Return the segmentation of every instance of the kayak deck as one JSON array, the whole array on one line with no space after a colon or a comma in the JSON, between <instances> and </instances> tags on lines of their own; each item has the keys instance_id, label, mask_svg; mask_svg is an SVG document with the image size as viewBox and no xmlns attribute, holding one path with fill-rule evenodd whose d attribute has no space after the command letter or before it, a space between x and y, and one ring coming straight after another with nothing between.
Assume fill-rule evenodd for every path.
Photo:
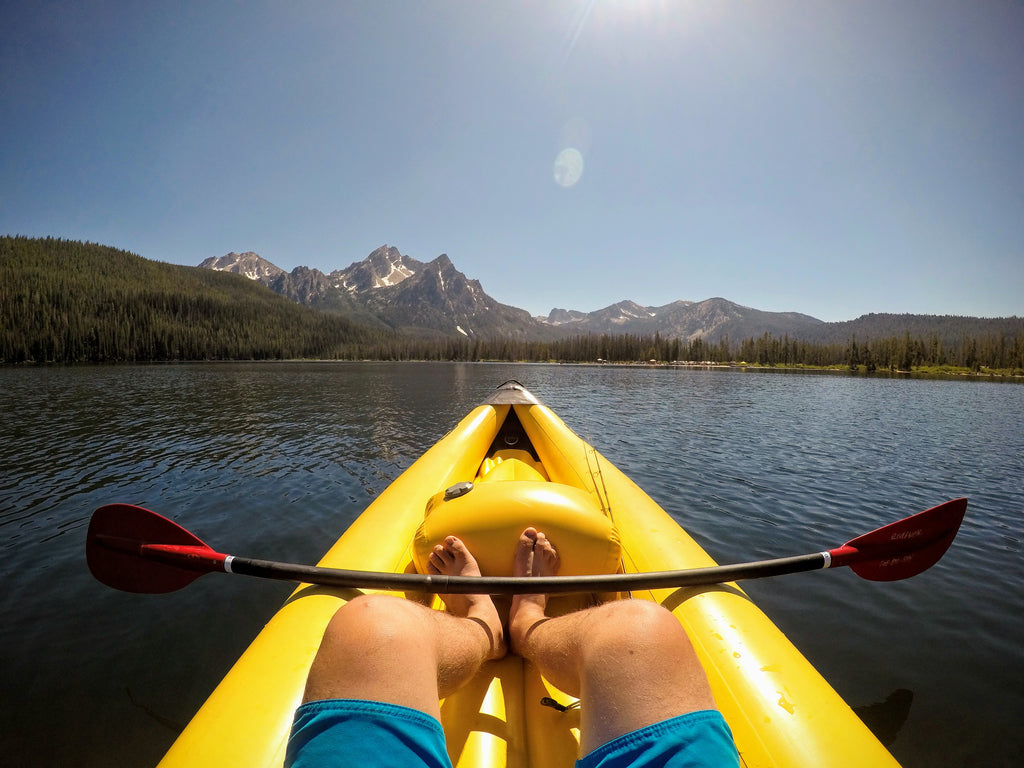
<instances>
[{"instance_id":1,"label":"kayak deck","mask_svg":"<svg viewBox=\"0 0 1024 768\"><path fill-rule=\"evenodd\" d=\"M714 566L712 558L652 499L517 383L509 382L467 416L388 487L329 550L319 564L328 567L397 573L422 572L431 546L449 533L460 536L475 555L485 576L511 575L512 553L519 534L530 524L545 531L561 552L562 575L647 572ZM621 594L555 596L548 605L556 612L574 610L598 600L631 598L654 600L670 609L686 630L707 673L717 703L733 732L743 766L896 766L891 756L814 668L735 583L706 587L668 588ZM160 766L281 766L293 711L301 699L306 676L324 629L338 607L361 591L300 585L234 666L169 751ZM578 756L580 707L587 706L553 687L528 662L512 655L485 665L473 681L441 703L442 723L454 766L569 767ZM440 599L432 598L433 608L444 609Z\"/></svg>"}]
</instances>

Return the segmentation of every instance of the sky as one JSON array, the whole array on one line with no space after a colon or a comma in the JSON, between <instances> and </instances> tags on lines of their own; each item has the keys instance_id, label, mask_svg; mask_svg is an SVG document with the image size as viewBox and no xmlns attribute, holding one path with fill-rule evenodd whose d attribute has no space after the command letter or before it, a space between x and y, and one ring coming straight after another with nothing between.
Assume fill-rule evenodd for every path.
<instances>
[{"instance_id":1,"label":"sky","mask_svg":"<svg viewBox=\"0 0 1024 768\"><path fill-rule=\"evenodd\" d=\"M385 243L422 262L444 254L496 300L542 315L558 307L591 312L626 299L650 306L719 296L760 310L801 312L832 322L874 312L999 316L1024 315L1024 3L1019 0L590 0L185 2L0 1L0 234L61 237L115 246L154 260L190 265L233 251L254 251L282 268L343 269Z\"/></svg>"}]
</instances>

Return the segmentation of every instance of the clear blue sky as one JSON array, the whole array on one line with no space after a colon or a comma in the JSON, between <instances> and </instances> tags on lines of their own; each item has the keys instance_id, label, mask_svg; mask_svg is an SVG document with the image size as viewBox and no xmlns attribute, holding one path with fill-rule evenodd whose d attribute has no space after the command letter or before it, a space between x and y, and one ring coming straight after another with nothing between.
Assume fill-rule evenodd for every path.
<instances>
[{"instance_id":1,"label":"clear blue sky","mask_svg":"<svg viewBox=\"0 0 1024 768\"><path fill-rule=\"evenodd\" d=\"M721 296L758 309L803 312L827 320L846 320L871 311L992 316L1024 315L1024 4L1018 0L775 0L598 0L526 2L161 2L24 2L0 4L0 234L50 235L114 245L155 260L195 265L207 257L251 249L288 271L301 264L327 271L346 266L385 242L424 262L444 253L497 300L540 314L558 307L592 311L626 298L648 305Z\"/></svg>"}]
</instances>

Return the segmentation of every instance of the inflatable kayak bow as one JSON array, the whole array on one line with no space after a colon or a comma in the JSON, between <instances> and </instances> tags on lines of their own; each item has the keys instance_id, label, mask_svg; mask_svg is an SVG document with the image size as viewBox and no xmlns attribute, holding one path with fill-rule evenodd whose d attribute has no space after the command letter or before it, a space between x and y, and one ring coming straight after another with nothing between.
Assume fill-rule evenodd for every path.
<instances>
[{"instance_id":1,"label":"inflatable kayak bow","mask_svg":"<svg viewBox=\"0 0 1024 768\"><path fill-rule=\"evenodd\" d=\"M953 541L966 510L965 498L946 503L855 538L842 546L817 553L721 567L656 503L517 382L507 382L390 484L330 548L316 568L218 553L194 535L161 515L127 504L110 504L96 510L87 537L87 559L94 576L108 585L133 592L167 592L183 587L205 573L224 572L297 581L301 584L243 654L167 753L161 767L274 768L282 765L292 714L301 698L306 676L326 625L340 605L362 591L390 590L444 609L435 593L543 591L553 593L549 609L565 612L599 600L634 598L657 601L669 609L686 629L709 678L718 705L732 729L744 766L803 768L808 765L877 768L896 765L891 756L824 679L733 581L846 566L864 578L886 581L911 577L936 563ZM486 664L473 682L441 703L442 719L452 763L462 768L569 768L577 756L579 715L575 700L550 684L518 656ZM562 565L558 578L521 580L510 577L512 551L520 532L530 524L544 530L560 550ZM428 576L424 563L432 547L450 533L462 538L480 563L483 579Z\"/></svg>"}]
</instances>

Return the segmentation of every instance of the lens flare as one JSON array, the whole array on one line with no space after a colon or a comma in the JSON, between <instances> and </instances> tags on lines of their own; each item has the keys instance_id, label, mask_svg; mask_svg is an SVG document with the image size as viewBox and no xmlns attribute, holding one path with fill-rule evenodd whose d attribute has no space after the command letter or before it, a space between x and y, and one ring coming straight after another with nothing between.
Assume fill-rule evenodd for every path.
<instances>
[{"instance_id":1,"label":"lens flare","mask_svg":"<svg viewBox=\"0 0 1024 768\"><path fill-rule=\"evenodd\" d=\"M561 187L566 188L574 186L579 180L582 175L584 167L583 157L579 150L573 147L568 147L559 152L555 160L553 172L555 182Z\"/></svg>"}]
</instances>

